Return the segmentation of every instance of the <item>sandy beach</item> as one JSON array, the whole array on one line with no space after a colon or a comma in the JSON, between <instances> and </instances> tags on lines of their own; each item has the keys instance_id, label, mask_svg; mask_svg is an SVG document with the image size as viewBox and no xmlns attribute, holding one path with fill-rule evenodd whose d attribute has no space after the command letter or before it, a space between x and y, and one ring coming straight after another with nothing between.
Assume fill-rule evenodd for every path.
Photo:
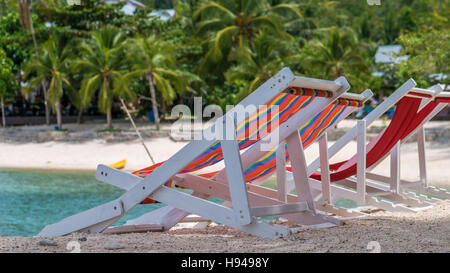
<instances>
[{"instance_id":1,"label":"sandy beach","mask_svg":"<svg viewBox=\"0 0 450 273\"><path fill-rule=\"evenodd\" d=\"M225 226L215 226L200 230L192 229L179 229L163 233L138 233L117 235L77 233L55 238L23 237L10 237L0 236L0 252L69 252L68 243L72 241L79 243L81 252L144 252L148 253L171 252L369 252L368 243L374 241L379 243L382 252L450 252L450 201L442 201L436 206L428 210L413 214L397 213L377 211L364 218L346 221L345 225L326 229L306 229L282 239L261 239ZM116 143L109 143L102 140L91 140L80 143L55 141L40 143L14 143L4 142L0 143L0 169L37 169L60 170L79 170L94 172L98 164L110 164L123 159L127 159L126 170L131 171L150 166L151 162L141 144L138 140ZM428 178L430 184L446 187L450 187L450 145L446 143L426 142L426 151ZM419 179L417 146L415 142L401 145L401 178L413 181ZM167 159L182 148L188 142L176 142L168 138L150 138L145 141L155 160L159 162ZM356 144L354 141L333 158L334 162L348 159L356 153ZM305 151L309 163L318 156L318 145L314 144ZM389 175L389 158L373 170L377 173ZM49 239L57 246L44 246L39 243L44 239ZM108 248L112 244L116 249Z\"/></svg>"},{"instance_id":2,"label":"sandy beach","mask_svg":"<svg viewBox=\"0 0 450 273\"><path fill-rule=\"evenodd\" d=\"M368 247L369 243L380 246L379 251L383 253L402 252L414 253L418 252L425 253L433 252L450 253L450 202L446 201L429 210L414 214L393 213L378 211L363 219L347 221L345 225L326 229L306 229L284 238L274 239L261 239L225 226L209 227L201 230L183 229L161 233L141 233L114 235L77 233L61 237L49 238L55 246L43 246L40 242L47 238L37 237L0 237L0 252L24 252L67 253L73 249L69 246L75 244L80 246L80 252L128 252L151 253L184 252L216 252L220 253L233 252L249 253L256 252L305 252L323 253L350 252L367 253L371 251Z\"/></svg>"}]
</instances>

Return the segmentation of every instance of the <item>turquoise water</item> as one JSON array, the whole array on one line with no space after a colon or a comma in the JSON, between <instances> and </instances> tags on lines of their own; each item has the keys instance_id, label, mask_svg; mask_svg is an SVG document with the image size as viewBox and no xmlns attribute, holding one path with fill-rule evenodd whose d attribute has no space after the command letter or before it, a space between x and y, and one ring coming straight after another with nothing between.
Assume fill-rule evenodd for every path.
<instances>
[{"instance_id":1,"label":"turquoise water","mask_svg":"<svg viewBox=\"0 0 450 273\"><path fill-rule=\"evenodd\" d=\"M94 172L47 171L13 170L0 170L0 234L7 236L33 236L40 232L46 225L55 223L67 217L115 199L122 195L124 191L118 188L96 180ZM121 225L126 221L163 206L163 204L149 204L137 206L113 225ZM209 201L220 203L224 201L213 197ZM263 220L272 220L278 217L264 217ZM273 183L267 183L270 188Z\"/></svg>"},{"instance_id":2,"label":"turquoise water","mask_svg":"<svg viewBox=\"0 0 450 273\"><path fill-rule=\"evenodd\" d=\"M40 232L46 225L55 223L67 217L115 199L122 195L124 191L115 187L96 180L94 172L37 171L11 170L0 170L0 234L7 236L33 236ZM139 205L113 225L121 225L126 221L163 206L163 204L150 204L146 205ZM340 199L334 206L346 208L356 208L357 204L352 200ZM273 188L276 184L275 179L270 179L262 185ZM221 199L211 198L210 201L221 203ZM265 217L264 220L271 220L277 217Z\"/></svg>"},{"instance_id":3,"label":"turquoise water","mask_svg":"<svg viewBox=\"0 0 450 273\"><path fill-rule=\"evenodd\" d=\"M7 236L34 236L45 226L59 221L74 214L118 198L124 191L113 186L97 181L94 173L80 172L46 171L0 170L0 234ZM150 205L139 205L118 221L115 225L121 225L127 220L132 219L164 205L161 204L152 204Z\"/></svg>"}]
</instances>

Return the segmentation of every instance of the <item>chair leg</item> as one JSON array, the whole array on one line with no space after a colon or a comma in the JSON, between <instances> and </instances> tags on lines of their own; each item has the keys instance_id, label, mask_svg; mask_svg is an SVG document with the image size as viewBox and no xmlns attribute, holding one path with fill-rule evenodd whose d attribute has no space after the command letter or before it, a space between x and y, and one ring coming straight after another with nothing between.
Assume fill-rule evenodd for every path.
<instances>
[{"instance_id":1,"label":"chair leg","mask_svg":"<svg viewBox=\"0 0 450 273\"><path fill-rule=\"evenodd\" d=\"M304 153L303 147L299 133L296 131L286 139L289 154L292 166L293 176L296 189L299 201L307 202L310 210L315 213L315 207L313 198L310 186L308 181L306 159Z\"/></svg>"},{"instance_id":2,"label":"chair leg","mask_svg":"<svg viewBox=\"0 0 450 273\"><path fill-rule=\"evenodd\" d=\"M236 219L240 224L245 225L249 224L254 220L251 214L243 168L242 165L241 157L235 131L236 125L235 117L228 117L224 119L225 123L225 127L224 140L221 141L223 157L226 168L226 173L233 207L232 208L235 212Z\"/></svg>"},{"instance_id":3,"label":"chair leg","mask_svg":"<svg viewBox=\"0 0 450 273\"><path fill-rule=\"evenodd\" d=\"M283 202L287 202L286 181L286 160L285 145L284 141L278 145L276 152L276 164L277 168L276 173L277 184L278 200L282 201Z\"/></svg>"},{"instance_id":4,"label":"chair leg","mask_svg":"<svg viewBox=\"0 0 450 273\"><path fill-rule=\"evenodd\" d=\"M357 155L358 153L357 162L357 201L358 205L366 205L366 122L363 118L363 120L358 120L357 125L357 129L358 133L357 138Z\"/></svg>"},{"instance_id":5,"label":"chair leg","mask_svg":"<svg viewBox=\"0 0 450 273\"><path fill-rule=\"evenodd\" d=\"M331 204L330 178L329 162L328 157L328 151L327 134L325 131L325 133L319 140L319 150L321 175L322 191L322 196L324 203L329 204Z\"/></svg>"},{"instance_id":6,"label":"chair leg","mask_svg":"<svg viewBox=\"0 0 450 273\"><path fill-rule=\"evenodd\" d=\"M425 142L425 131L423 127L423 126L418 129L417 136L418 152L419 162L420 180L423 184L424 187L428 187L427 175L426 168L426 163Z\"/></svg>"},{"instance_id":7,"label":"chair leg","mask_svg":"<svg viewBox=\"0 0 450 273\"><path fill-rule=\"evenodd\" d=\"M397 194L401 192L400 189L401 182L400 181L400 141L398 141L392 149L390 155L390 175L391 179L390 184L390 188L391 192L397 193Z\"/></svg>"}]
</instances>

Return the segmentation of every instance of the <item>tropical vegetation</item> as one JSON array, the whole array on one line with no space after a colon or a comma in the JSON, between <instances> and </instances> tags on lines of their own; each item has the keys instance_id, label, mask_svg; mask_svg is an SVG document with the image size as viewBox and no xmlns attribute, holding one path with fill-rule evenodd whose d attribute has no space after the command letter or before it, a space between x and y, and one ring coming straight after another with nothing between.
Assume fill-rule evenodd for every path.
<instances>
[{"instance_id":1,"label":"tropical vegetation","mask_svg":"<svg viewBox=\"0 0 450 273\"><path fill-rule=\"evenodd\" d=\"M46 122L50 124L50 112L56 113L57 128L63 128L62 117L67 113L78 115L77 122L82 122L82 115L105 115L107 128L113 128L113 117L122 116L119 102L123 100L136 109L136 115L148 118L151 111L158 130L160 120L165 118L174 104L183 103L192 106L194 96L202 96L204 104L217 104L224 108L239 101L284 66L289 66L296 74L332 80L340 76L346 76L356 93L368 88L375 90L377 98L388 95L406 79L413 77L423 86L449 82L450 0L415 0L381 1L381 5L369 5L366 1L356 0L339 1L325 0L155 0L141 1L146 7L137 7L133 14L126 14L123 10L126 0L114 3L98 0L69 1L63 0L5 0L0 3L0 94L3 117L5 104L15 104L19 99L33 105L34 97L40 97L45 108ZM374 57L378 46L398 44L404 47L400 55L407 55L409 59L398 64L377 64ZM166 20L156 16L154 10L174 8L176 16Z\"/></svg>"}]
</instances>

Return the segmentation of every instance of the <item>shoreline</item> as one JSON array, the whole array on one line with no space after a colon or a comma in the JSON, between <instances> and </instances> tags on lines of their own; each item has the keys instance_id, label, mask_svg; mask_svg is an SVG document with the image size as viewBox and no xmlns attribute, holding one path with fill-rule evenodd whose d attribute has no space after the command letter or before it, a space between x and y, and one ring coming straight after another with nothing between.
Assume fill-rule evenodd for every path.
<instances>
[{"instance_id":1,"label":"shoreline","mask_svg":"<svg viewBox=\"0 0 450 273\"><path fill-rule=\"evenodd\" d=\"M135 131L125 119L115 123L115 131L105 131L104 127L96 123L76 124L66 124L64 131L54 131L51 127L46 125L24 126L20 127L0 128L0 143L22 144L33 143L40 143L44 145L50 142L81 144L95 140L111 144L134 141L138 139ZM174 123L163 123L159 131L148 123L139 122L137 126L143 139L147 141L157 138L169 138L182 142L184 138L192 138L192 133L196 134L201 132L202 128L205 129L208 123L196 124L192 124L188 121L187 127L181 131L173 130ZM444 144L450 142L450 121L432 121L424 124L426 141ZM335 128L331 128L328 132L328 141L336 141L356 125L356 120L352 119L340 121ZM367 129L367 138L369 141L377 136L385 128L388 123L380 120L375 120ZM416 138L414 135L406 141L413 142Z\"/></svg>"},{"instance_id":2,"label":"shoreline","mask_svg":"<svg viewBox=\"0 0 450 273\"><path fill-rule=\"evenodd\" d=\"M61 171L95 173L98 164L108 165L126 159L125 171L135 171L152 165L150 160L142 145L138 140L115 143L109 143L99 140L92 140L83 143L61 142L31 143L17 144L0 142L0 170L35 171ZM427 175L429 183L434 185L450 187L450 145L440 143L426 142ZM144 140L156 163L167 160L189 142L176 142L168 138L154 138ZM401 146L401 177L406 180L415 181L419 179L418 151L416 143L407 143ZM332 163L350 159L356 152L356 143L352 142L332 158ZM304 150L309 164L318 156L318 145L314 144ZM389 175L390 163L388 157L374 169L375 173ZM223 165L220 163L205 169L201 172L216 170ZM335 143L330 140L329 145Z\"/></svg>"},{"instance_id":3,"label":"shoreline","mask_svg":"<svg viewBox=\"0 0 450 273\"><path fill-rule=\"evenodd\" d=\"M95 169L79 169L73 168L75 169L67 168L51 168L31 167L18 167L0 166L0 171L33 171L52 172L56 172L54 173L61 172L82 172L88 174L95 174Z\"/></svg>"}]
</instances>

